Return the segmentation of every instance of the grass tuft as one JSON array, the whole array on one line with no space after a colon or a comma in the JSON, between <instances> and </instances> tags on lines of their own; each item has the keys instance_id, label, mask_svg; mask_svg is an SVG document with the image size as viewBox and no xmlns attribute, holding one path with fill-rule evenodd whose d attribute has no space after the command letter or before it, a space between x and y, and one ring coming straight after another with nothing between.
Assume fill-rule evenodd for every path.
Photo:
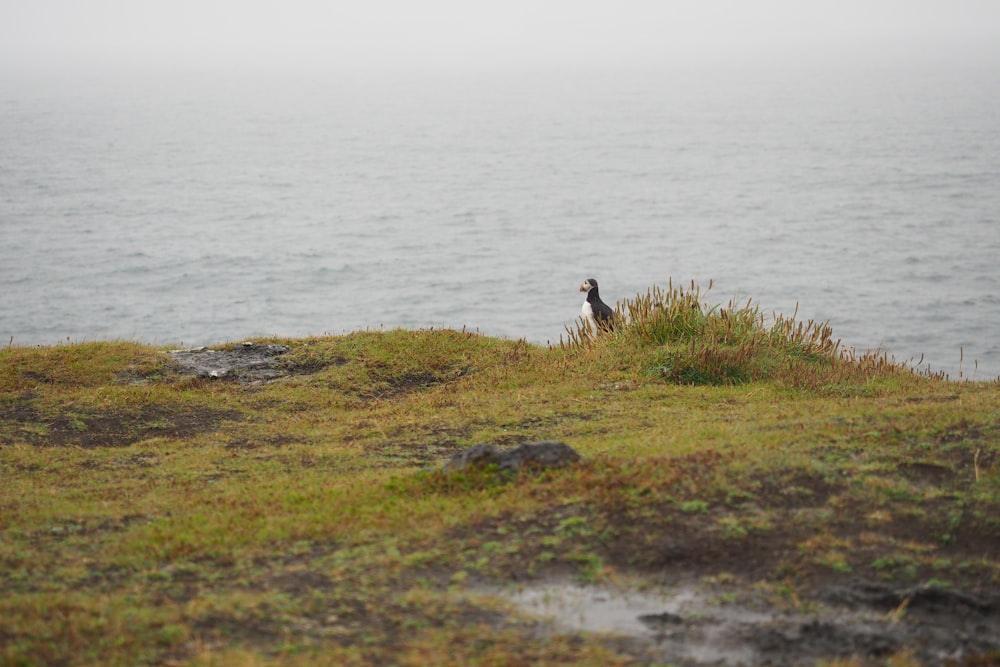
<instances>
[{"instance_id":1,"label":"grass tuft","mask_svg":"<svg viewBox=\"0 0 1000 667\"><path fill-rule=\"evenodd\" d=\"M647 374L679 385L737 385L760 381L771 381L783 386L844 395L864 395L877 393L881 387L908 381L918 374L878 349L861 352L843 345L827 322L797 321L794 317L776 313L766 316L752 300L709 306L704 292L693 282L687 287L674 285L671 280L666 289L654 285L645 293L616 305L621 325L612 331L594 334L581 319L571 328L567 328L568 339L562 343L565 349L591 351L608 348L617 359L629 359L639 364Z\"/></svg>"}]
</instances>

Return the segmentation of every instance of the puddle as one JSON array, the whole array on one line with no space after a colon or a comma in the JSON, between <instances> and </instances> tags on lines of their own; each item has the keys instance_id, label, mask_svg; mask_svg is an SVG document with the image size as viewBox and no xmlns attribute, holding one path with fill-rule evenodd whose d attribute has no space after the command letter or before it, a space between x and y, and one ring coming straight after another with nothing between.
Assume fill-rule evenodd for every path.
<instances>
[{"instance_id":1,"label":"puddle","mask_svg":"<svg viewBox=\"0 0 1000 667\"><path fill-rule=\"evenodd\" d=\"M545 619L561 630L613 634L639 639L665 657L700 664L719 664L732 665L753 664L758 656L758 652L739 638L746 629L774 622L774 614L734 604L723 604L691 587L641 591L609 587L583 586L571 583L559 583L502 592L502 596L514 603L522 612Z\"/></svg>"},{"instance_id":2,"label":"puddle","mask_svg":"<svg viewBox=\"0 0 1000 667\"><path fill-rule=\"evenodd\" d=\"M574 630L636 634L645 632L656 623L651 620L657 616L664 620L681 619L686 608L697 597L692 590L682 590L672 594L655 594L598 587L584 587L571 584L561 584L530 588L525 588L505 595L525 612L553 620Z\"/></svg>"},{"instance_id":3,"label":"puddle","mask_svg":"<svg viewBox=\"0 0 1000 667\"><path fill-rule=\"evenodd\" d=\"M900 591L916 608L913 614L900 614L894 597L887 608L884 604L824 604L815 601L802 610L776 606L759 593L745 590L738 595L692 584L639 590L623 586L584 586L568 581L552 581L537 585L478 591L510 601L519 611L540 619L542 631L602 633L625 639L641 658L692 666L709 665L800 665L825 660L859 658L864 661L882 662L904 649L929 664L987 654L1000 646L1000 607L989 603L963 607L962 613L941 604L924 610L920 603L924 597L967 597L955 592Z\"/></svg>"}]
</instances>

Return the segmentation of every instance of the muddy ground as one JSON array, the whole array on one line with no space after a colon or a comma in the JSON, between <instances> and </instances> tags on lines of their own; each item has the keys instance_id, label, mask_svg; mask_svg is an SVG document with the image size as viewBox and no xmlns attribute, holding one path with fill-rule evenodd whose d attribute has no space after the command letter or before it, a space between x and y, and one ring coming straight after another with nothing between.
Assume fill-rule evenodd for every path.
<instances>
[{"instance_id":1,"label":"muddy ground","mask_svg":"<svg viewBox=\"0 0 1000 667\"><path fill-rule=\"evenodd\" d=\"M1000 556L994 528L971 516L934 550L935 558L919 558L907 549L947 532L944 505L920 517L871 525L861 498L850 497L850 481L800 475L792 480L746 479L746 484L759 492L741 508L714 498L695 511L680 512L669 502L659 506L647 499L638 510L624 506L584 507L574 504L554 505L528 518L502 516L456 531L455 538L518 545L517 557L494 556L495 573L484 587L538 620L542 633L608 633L617 651L635 658L639 664L712 665L813 665L824 661L857 659L863 665L883 665L895 656L908 656L924 665L1000 665L1000 594L987 563ZM763 501L775 522L766 530L726 534L725 519L740 519L744 524L760 510ZM672 460L681 479L703 474L715 464L708 454ZM852 545L832 565L809 547L821 529L824 537L814 543ZM589 572L585 566L561 577L557 566L532 569L531 563L548 560L552 563L597 563L600 567ZM835 497L838 511L825 517L820 527L811 526L801 518L825 509ZM963 479L935 479L935 484L965 483Z\"/></svg>"},{"instance_id":2,"label":"muddy ground","mask_svg":"<svg viewBox=\"0 0 1000 667\"><path fill-rule=\"evenodd\" d=\"M857 659L866 664L878 664L895 654L908 654L927 665L1000 665L1000 599L971 596L958 591L935 588L900 588L855 579L824 588L814 600L799 601L795 604L776 604L766 591L690 581L641 589L609 585L584 586L569 579L495 591L523 611L544 619L539 626L549 632L577 632L608 633L621 651L643 662L692 666L719 665L807 665L835 659Z\"/></svg>"}]
</instances>

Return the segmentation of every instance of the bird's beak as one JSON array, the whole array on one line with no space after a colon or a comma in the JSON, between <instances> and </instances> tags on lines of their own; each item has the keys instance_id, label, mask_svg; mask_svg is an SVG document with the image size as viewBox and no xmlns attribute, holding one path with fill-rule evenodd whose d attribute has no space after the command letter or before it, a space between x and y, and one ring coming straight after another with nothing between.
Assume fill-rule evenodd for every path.
<instances>
[{"instance_id":1,"label":"bird's beak","mask_svg":"<svg viewBox=\"0 0 1000 667\"><path fill-rule=\"evenodd\" d=\"M580 284L579 291L582 292L586 292L588 287L586 282Z\"/></svg>"}]
</instances>

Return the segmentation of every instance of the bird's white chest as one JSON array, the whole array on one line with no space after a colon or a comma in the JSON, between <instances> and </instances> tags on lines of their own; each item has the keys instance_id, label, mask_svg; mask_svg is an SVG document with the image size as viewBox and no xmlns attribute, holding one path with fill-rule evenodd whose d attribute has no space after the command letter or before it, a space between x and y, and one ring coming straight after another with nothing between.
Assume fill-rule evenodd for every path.
<instances>
[{"instance_id":1,"label":"bird's white chest","mask_svg":"<svg viewBox=\"0 0 1000 667\"><path fill-rule=\"evenodd\" d=\"M581 310L583 319L588 322L592 326L596 326L596 321L593 309L591 303L588 301L584 301Z\"/></svg>"}]
</instances>

